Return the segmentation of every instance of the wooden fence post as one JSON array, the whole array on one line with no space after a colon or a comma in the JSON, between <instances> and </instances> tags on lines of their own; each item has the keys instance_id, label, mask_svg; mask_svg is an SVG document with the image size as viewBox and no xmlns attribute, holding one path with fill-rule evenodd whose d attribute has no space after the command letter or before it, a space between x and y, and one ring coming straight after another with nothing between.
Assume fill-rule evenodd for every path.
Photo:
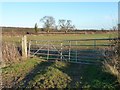
<instances>
[{"instance_id":1,"label":"wooden fence post","mask_svg":"<svg viewBox=\"0 0 120 90\"><path fill-rule=\"evenodd\" d=\"M23 58L27 58L27 38L28 37L24 36L22 38L22 56Z\"/></svg>"},{"instance_id":2,"label":"wooden fence post","mask_svg":"<svg viewBox=\"0 0 120 90\"><path fill-rule=\"evenodd\" d=\"M76 42L76 63L77 61L77 40Z\"/></svg>"},{"instance_id":3,"label":"wooden fence post","mask_svg":"<svg viewBox=\"0 0 120 90\"><path fill-rule=\"evenodd\" d=\"M69 62L71 58L70 59L71 55L70 57L71 53L71 41L69 41Z\"/></svg>"}]
</instances>

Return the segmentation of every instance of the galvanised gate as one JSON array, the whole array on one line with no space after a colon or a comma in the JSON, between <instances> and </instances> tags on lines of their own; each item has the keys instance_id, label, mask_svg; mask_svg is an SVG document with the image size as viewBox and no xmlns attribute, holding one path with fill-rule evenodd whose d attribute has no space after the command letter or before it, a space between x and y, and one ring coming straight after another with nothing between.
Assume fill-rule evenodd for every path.
<instances>
[{"instance_id":1,"label":"galvanised gate","mask_svg":"<svg viewBox=\"0 0 120 90\"><path fill-rule=\"evenodd\" d=\"M110 41L114 39L81 39L77 40L31 40L29 43L29 47L28 52L30 56L37 56L41 58L46 60L50 60L54 61L57 60L70 62L79 63L89 64L92 63L98 63L102 61L103 60L104 60L105 55L105 51L110 49L108 48L114 45Z\"/></svg>"}]
</instances>

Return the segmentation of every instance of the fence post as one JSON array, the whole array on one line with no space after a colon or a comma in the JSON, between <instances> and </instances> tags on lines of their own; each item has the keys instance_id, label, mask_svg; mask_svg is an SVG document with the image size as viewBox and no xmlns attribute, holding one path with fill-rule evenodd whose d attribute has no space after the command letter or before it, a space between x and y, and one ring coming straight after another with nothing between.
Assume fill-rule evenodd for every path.
<instances>
[{"instance_id":1,"label":"fence post","mask_svg":"<svg viewBox=\"0 0 120 90\"><path fill-rule=\"evenodd\" d=\"M49 45L49 40L48 42L48 49L47 60L49 60L49 50L50 46Z\"/></svg>"},{"instance_id":2,"label":"fence post","mask_svg":"<svg viewBox=\"0 0 120 90\"><path fill-rule=\"evenodd\" d=\"M62 62L62 51L63 43L61 41L61 49L60 56Z\"/></svg>"},{"instance_id":3,"label":"fence post","mask_svg":"<svg viewBox=\"0 0 120 90\"><path fill-rule=\"evenodd\" d=\"M77 40L76 42L76 63L77 61Z\"/></svg>"},{"instance_id":4,"label":"fence post","mask_svg":"<svg viewBox=\"0 0 120 90\"><path fill-rule=\"evenodd\" d=\"M69 61L70 61L71 49L71 41L69 41Z\"/></svg>"},{"instance_id":5,"label":"fence post","mask_svg":"<svg viewBox=\"0 0 120 90\"><path fill-rule=\"evenodd\" d=\"M27 39L26 35L22 37L22 56L23 58L27 58Z\"/></svg>"},{"instance_id":6,"label":"fence post","mask_svg":"<svg viewBox=\"0 0 120 90\"><path fill-rule=\"evenodd\" d=\"M29 41L29 48L28 55L30 58L30 51L31 45L31 41Z\"/></svg>"}]
</instances>

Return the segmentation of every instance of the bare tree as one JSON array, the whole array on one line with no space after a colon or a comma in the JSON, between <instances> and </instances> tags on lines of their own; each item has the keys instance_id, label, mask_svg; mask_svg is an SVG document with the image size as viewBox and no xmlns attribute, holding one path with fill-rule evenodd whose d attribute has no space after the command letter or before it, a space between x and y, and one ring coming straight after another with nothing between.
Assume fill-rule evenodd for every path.
<instances>
[{"instance_id":1,"label":"bare tree","mask_svg":"<svg viewBox=\"0 0 120 90\"><path fill-rule=\"evenodd\" d=\"M65 24L66 20L62 19L60 20L59 21L59 28L62 30L66 29L65 28Z\"/></svg>"},{"instance_id":2,"label":"bare tree","mask_svg":"<svg viewBox=\"0 0 120 90\"><path fill-rule=\"evenodd\" d=\"M44 16L41 20L40 18L40 23L41 21L44 25L43 26L48 33L51 29L54 29L55 23L55 19L51 16Z\"/></svg>"},{"instance_id":3,"label":"bare tree","mask_svg":"<svg viewBox=\"0 0 120 90\"><path fill-rule=\"evenodd\" d=\"M118 26L116 25L117 26L113 26L112 29L113 30L115 31L118 30Z\"/></svg>"},{"instance_id":4,"label":"bare tree","mask_svg":"<svg viewBox=\"0 0 120 90\"><path fill-rule=\"evenodd\" d=\"M66 33L68 30L72 30L76 27L73 25L72 26L72 21L71 20L67 20L61 19L59 21L59 26L60 30L65 30Z\"/></svg>"}]
</instances>

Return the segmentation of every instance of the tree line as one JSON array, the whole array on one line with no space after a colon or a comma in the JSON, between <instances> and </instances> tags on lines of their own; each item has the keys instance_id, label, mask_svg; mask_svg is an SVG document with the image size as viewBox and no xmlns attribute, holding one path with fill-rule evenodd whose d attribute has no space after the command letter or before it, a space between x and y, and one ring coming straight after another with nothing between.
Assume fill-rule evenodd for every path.
<instances>
[{"instance_id":1,"label":"tree line","mask_svg":"<svg viewBox=\"0 0 120 90\"><path fill-rule=\"evenodd\" d=\"M55 19L55 18L51 16L44 16L44 17L40 19L40 22L42 26L42 31L51 32L49 31L56 30L61 30L67 32L70 30L74 30L75 29L75 25L73 25L71 20L61 19L59 19L57 25ZM38 33L39 32L38 25L36 22L34 28L36 33Z\"/></svg>"}]
</instances>

